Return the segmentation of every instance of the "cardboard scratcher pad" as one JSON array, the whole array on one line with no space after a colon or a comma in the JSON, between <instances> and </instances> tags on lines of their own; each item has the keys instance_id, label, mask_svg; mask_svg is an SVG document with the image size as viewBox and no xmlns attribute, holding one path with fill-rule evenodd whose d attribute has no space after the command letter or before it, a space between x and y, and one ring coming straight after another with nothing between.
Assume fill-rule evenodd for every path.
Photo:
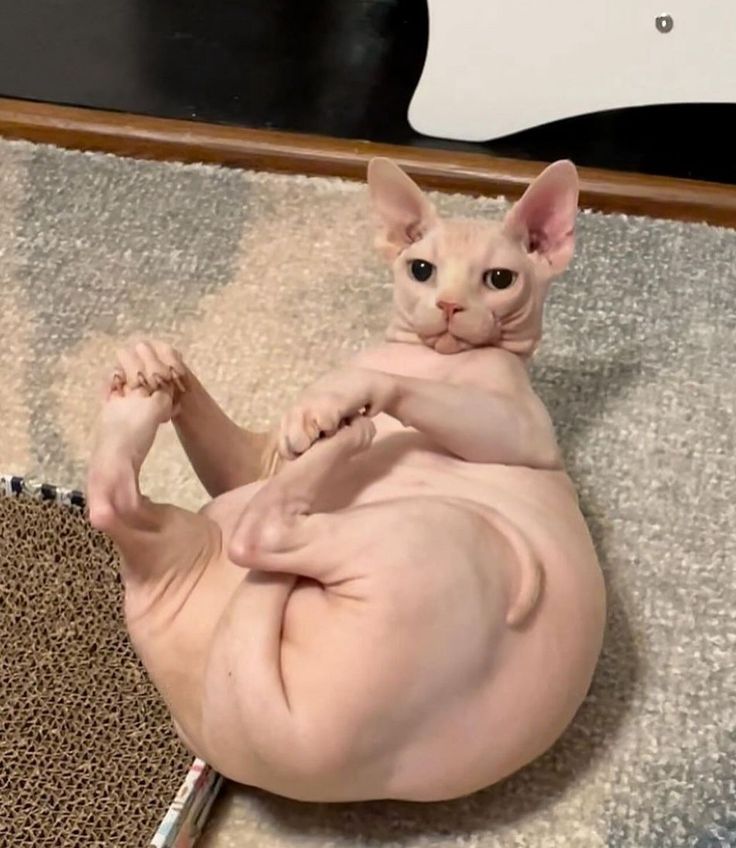
<instances>
[{"instance_id":1,"label":"cardboard scratcher pad","mask_svg":"<svg viewBox=\"0 0 736 848\"><path fill-rule=\"evenodd\" d=\"M121 613L122 590L117 577L117 559L112 545L89 525L82 512L51 502L0 496L0 839L1 846L148 846L190 768L192 757L176 738L165 707L128 642Z\"/></svg>"}]
</instances>

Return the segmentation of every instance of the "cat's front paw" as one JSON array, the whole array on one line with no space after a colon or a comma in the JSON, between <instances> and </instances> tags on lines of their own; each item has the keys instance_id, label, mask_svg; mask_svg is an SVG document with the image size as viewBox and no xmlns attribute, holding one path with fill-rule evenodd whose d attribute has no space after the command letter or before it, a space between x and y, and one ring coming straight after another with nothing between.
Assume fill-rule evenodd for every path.
<instances>
[{"instance_id":1,"label":"cat's front paw","mask_svg":"<svg viewBox=\"0 0 736 848\"><path fill-rule=\"evenodd\" d=\"M282 418L278 444L280 456L285 460L293 459L307 451L318 439L332 436L343 426L363 414L373 416L387 408L396 389L396 380L391 375L368 369L346 368L327 375L306 391L292 409Z\"/></svg>"},{"instance_id":2,"label":"cat's front paw","mask_svg":"<svg viewBox=\"0 0 736 848\"><path fill-rule=\"evenodd\" d=\"M297 404L285 414L281 421L278 445L279 454L283 459L292 460L304 453L319 439L334 435L345 422L343 416L344 404L340 404L340 399L333 394L324 393L314 395Z\"/></svg>"}]
</instances>

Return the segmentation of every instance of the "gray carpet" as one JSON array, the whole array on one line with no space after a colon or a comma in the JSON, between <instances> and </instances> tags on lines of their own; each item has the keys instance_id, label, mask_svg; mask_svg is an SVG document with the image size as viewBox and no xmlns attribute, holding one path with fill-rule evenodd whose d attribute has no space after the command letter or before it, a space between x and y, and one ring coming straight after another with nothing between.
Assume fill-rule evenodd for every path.
<instances>
[{"instance_id":1,"label":"gray carpet","mask_svg":"<svg viewBox=\"0 0 736 848\"><path fill-rule=\"evenodd\" d=\"M635 846L641 848L736 846L736 640L734 572L736 505L736 428L733 423L736 359L736 232L695 225L586 214L580 220L578 253L570 273L554 288L534 378L554 417L602 559L610 594L609 630L593 689L572 728L549 754L502 785L461 801L439 805L378 804L325 807L294 804L246 789L230 789L216 809L205 846L415 846L467 848ZM174 340L225 407L242 421L265 425L306 381L380 335L390 303L388 276L372 253L363 188L339 182L127 161L0 142L0 303L5 324L0 373L4 394L0 470L36 475L71 487L81 483L98 377L119 340L132 334L153 334ZM193 507L205 499L171 433L161 435L145 474L147 492ZM436 198L443 211L498 216L501 202L447 196Z\"/></svg>"}]
</instances>

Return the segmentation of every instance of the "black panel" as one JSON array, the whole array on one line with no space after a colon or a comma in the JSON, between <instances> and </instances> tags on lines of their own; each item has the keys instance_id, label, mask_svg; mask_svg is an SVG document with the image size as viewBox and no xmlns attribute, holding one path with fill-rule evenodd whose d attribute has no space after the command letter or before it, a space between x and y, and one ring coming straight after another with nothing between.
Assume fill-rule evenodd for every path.
<instances>
[{"instance_id":1,"label":"black panel","mask_svg":"<svg viewBox=\"0 0 736 848\"><path fill-rule=\"evenodd\" d=\"M407 124L406 111L422 67L428 34L425 0L156 0L0 0L0 95L161 116L460 150L488 151L496 155L545 160L568 156L585 165L736 183L732 133L725 129L736 116L736 106L692 105L628 109L562 121L482 145L455 143L417 136Z\"/></svg>"}]
</instances>

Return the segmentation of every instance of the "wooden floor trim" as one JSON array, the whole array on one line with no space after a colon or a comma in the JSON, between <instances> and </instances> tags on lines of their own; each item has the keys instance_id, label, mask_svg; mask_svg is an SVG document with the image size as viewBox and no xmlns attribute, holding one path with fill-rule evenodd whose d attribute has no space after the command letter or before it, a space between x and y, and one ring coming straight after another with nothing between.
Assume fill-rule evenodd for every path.
<instances>
[{"instance_id":1,"label":"wooden floor trim","mask_svg":"<svg viewBox=\"0 0 736 848\"><path fill-rule=\"evenodd\" d=\"M190 122L0 98L0 136L51 144L72 149L92 150L150 159L210 163L269 171L363 179L368 159L378 155L393 158L424 187L481 195L518 197L530 180L540 171L544 163L498 158L481 154L399 146ZM712 223L736 228L736 186L585 168L580 168L582 206L597 210Z\"/></svg>"}]
</instances>

